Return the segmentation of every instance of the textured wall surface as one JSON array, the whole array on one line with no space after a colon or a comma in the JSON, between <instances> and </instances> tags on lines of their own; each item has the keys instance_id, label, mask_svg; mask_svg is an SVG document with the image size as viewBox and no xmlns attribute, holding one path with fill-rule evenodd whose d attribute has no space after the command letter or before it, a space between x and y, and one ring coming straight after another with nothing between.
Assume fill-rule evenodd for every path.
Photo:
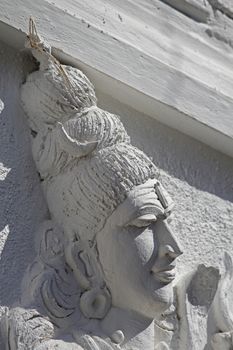
<instances>
[{"instance_id":1,"label":"textured wall surface","mask_svg":"<svg viewBox=\"0 0 233 350\"><path fill-rule=\"evenodd\" d=\"M4 108L0 116L0 196L1 200L0 211L0 305L7 305L15 301L19 292L21 279L28 264L32 259L34 255L34 248L33 239L36 229L46 214L46 204L43 197L39 181L31 154L31 150L26 119L20 105L19 88L24 79L26 70L33 68L31 62L25 59L22 55L0 43L0 98L4 104Z\"/></svg>"},{"instance_id":2,"label":"textured wall surface","mask_svg":"<svg viewBox=\"0 0 233 350\"><path fill-rule=\"evenodd\" d=\"M233 252L233 243L231 237L233 229L233 163L231 159L192 139L159 123L152 119L121 104L109 96L104 95L99 92L99 103L101 107L119 114L132 139L132 143L146 152L154 161L160 170L162 182L177 203L174 212L173 226L184 249L184 254L180 259L178 268L182 273L184 266L191 269L196 263L204 262L216 265L220 263L224 249ZM15 301L19 292L21 279L26 267L34 256L33 243L36 229L47 214L46 204L41 190L38 176L32 159L29 138L29 133L26 120L20 106L19 88L25 77L26 72L31 70L32 64L22 53L18 53L4 44L0 44L0 98L6 106L0 116L0 194L1 198L0 219L0 305L7 305Z\"/></svg>"}]
</instances>

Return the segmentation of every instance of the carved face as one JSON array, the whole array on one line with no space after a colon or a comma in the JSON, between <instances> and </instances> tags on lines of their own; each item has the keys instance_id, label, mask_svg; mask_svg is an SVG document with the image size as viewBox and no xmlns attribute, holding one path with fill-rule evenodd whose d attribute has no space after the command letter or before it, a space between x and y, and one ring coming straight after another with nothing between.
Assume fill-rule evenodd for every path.
<instances>
[{"instance_id":1,"label":"carved face","mask_svg":"<svg viewBox=\"0 0 233 350\"><path fill-rule=\"evenodd\" d=\"M97 246L99 254L99 259L102 266L106 282L111 292L113 305L121 308L135 311L148 317L155 318L156 314L159 314L167 309L171 305L173 295L171 283L175 276L174 270L175 266L174 259L181 254L181 250L172 232L166 219L158 218L153 213L153 207L155 212L158 211L158 199L154 191L154 187L150 185L150 190L137 191L131 196L119 207L115 211L109 219L103 230L97 236Z\"/></svg>"}]
</instances>

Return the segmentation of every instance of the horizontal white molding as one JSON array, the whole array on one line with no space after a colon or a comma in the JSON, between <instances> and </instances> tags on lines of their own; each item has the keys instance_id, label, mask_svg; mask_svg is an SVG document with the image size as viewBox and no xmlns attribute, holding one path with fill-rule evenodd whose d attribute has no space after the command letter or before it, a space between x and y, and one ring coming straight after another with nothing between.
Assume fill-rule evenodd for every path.
<instances>
[{"instance_id":1,"label":"horizontal white molding","mask_svg":"<svg viewBox=\"0 0 233 350\"><path fill-rule=\"evenodd\" d=\"M65 0L37 1L25 0L0 0L0 38L15 47L22 48L28 25L29 16L34 16L40 34L51 43L55 55L64 61L76 65L85 71L89 77L100 90L167 125L191 136L233 157L233 57L231 49L225 44L210 38L205 33L209 25L198 23L184 16L158 0Z\"/></svg>"}]
</instances>

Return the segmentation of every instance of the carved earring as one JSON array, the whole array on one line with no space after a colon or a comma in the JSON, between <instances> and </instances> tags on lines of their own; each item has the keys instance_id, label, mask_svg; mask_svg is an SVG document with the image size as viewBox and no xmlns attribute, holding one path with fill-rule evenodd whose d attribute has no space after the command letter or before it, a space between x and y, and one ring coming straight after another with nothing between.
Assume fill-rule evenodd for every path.
<instances>
[{"instance_id":1,"label":"carved earring","mask_svg":"<svg viewBox=\"0 0 233 350\"><path fill-rule=\"evenodd\" d=\"M94 288L94 289L86 291L81 295L80 300L80 307L81 311L86 318L101 319L106 315L111 305L111 296L109 292L106 288L102 289L98 288Z\"/></svg>"}]
</instances>

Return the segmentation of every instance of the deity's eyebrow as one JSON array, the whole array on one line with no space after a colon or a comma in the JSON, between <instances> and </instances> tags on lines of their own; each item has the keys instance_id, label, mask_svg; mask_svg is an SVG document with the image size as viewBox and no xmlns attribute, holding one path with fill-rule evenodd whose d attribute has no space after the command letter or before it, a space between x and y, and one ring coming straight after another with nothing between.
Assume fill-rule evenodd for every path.
<instances>
[{"instance_id":1,"label":"deity's eyebrow","mask_svg":"<svg viewBox=\"0 0 233 350\"><path fill-rule=\"evenodd\" d=\"M129 220L122 226L139 226L135 224L134 223L138 221L143 222L148 224L142 226L147 226L151 223L156 221L158 217L159 217L163 214L158 212L158 206L154 205L154 201L152 202L146 201L148 202L142 203L140 207L135 207L130 216L129 215Z\"/></svg>"},{"instance_id":2,"label":"deity's eyebrow","mask_svg":"<svg viewBox=\"0 0 233 350\"><path fill-rule=\"evenodd\" d=\"M146 227L148 226L157 220L155 214L147 214L139 216L138 216L133 219L125 225L124 226L144 227Z\"/></svg>"}]
</instances>

